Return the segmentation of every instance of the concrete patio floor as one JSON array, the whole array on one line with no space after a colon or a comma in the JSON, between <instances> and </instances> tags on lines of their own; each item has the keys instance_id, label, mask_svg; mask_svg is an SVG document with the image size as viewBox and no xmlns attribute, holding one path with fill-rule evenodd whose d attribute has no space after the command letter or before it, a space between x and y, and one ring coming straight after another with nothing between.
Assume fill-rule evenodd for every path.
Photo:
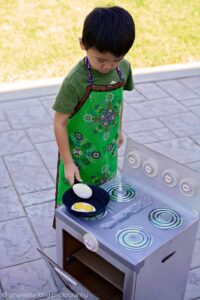
<instances>
[{"instance_id":1,"label":"concrete patio floor","mask_svg":"<svg viewBox=\"0 0 200 300\"><path fill-rule=\"evenodd\" d=\"M56 173L57 149L53 132L53 112L51 107L60 83L55 81L43 85L0 91L0 98L0 299L13 300L19 299L23 300L50 299L52 294L56 292L55 284L44 262L37 251L37 247L43 249L49 256L55 260L55 231L52 227L54 208L55 178ZM154 71L143 74L139 73L134 75L135 87L134 92L125 92L124 120L123 129L125 137L129 137L171 158L200 172L200 67L189 68L183 66L174 70L170 69L164 72ZM184 300L195 300L200 299L200 229L199 229L194 250L190 271L188 275L188 282ZM124 145L119 152L119 170L121 169L124 152ZM66 299L75 299L70 294ZM62 298L54 296L53 299L57 300Z\"/></svg>"}]
</instances>

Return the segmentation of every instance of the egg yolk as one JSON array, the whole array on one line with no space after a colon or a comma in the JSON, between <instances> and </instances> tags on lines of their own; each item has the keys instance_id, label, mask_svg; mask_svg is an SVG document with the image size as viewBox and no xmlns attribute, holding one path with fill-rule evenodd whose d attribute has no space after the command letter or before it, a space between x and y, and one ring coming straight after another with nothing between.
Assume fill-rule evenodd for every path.
<instances>
[{"instance_id":1,"label":"egg yolk","mask_svg":"<svg viewBox=\"0 0 200 300\"><path fill-rule=\"evenodd\" d=\"M90 212L95 211L95 208L91 205L87 203L80 202L76 202L78 203L75 203L72 207L73 210L86 212Z\"/></svg>"}]
</instances>

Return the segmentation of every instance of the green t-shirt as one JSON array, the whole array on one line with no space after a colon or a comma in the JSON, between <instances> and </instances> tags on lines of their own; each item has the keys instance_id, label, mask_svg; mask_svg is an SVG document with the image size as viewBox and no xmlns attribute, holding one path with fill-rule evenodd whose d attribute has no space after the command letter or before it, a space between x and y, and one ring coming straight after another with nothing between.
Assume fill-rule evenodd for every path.
<instances>
[{"instance_id":1,"label":"green t-shirt","mask_svg":"<svg viewBox=\"0 0 200 300\"><path fill-rule=\"evenodd\" d=\"M53 105L53 109L58 112L63 112L61 113L69 114L73 111L77 104L83 97L85 95L86 89L88 85L88 71L83 58L69 73L64 79ZM93 80L93 84L100 85L106 85L121 81L120 80L116 69L113 70L105 74L91 68ZM124 90L132 90L134 87L132 75L131 66L127 60L123 59L119 64L125 83Z\"/></svg>"}]
</instances>

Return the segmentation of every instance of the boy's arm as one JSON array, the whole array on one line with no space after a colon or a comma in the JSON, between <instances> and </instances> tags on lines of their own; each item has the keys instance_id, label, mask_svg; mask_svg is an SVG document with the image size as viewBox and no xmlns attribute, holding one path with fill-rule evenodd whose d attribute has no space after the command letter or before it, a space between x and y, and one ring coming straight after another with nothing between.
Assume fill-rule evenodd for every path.
<instances>
[{"instance_id":1,"label":"boy's arm","mask_svg":"<svg viewBox=\"0 0 200 300\"><path fill-rule=\"evenodd\" d=\"M54 119L54 130L56 139L60 154L62 158L64 166L66 180L67 179L72 186L74 184L74 180L75 176L78 181L82 181L81 180L78 167L75 165L71 154L69 144L68 137L68 133L66 129L66 127L70 114L64 114L59 112L55 112Z\"/></svg>"}]
</instances>

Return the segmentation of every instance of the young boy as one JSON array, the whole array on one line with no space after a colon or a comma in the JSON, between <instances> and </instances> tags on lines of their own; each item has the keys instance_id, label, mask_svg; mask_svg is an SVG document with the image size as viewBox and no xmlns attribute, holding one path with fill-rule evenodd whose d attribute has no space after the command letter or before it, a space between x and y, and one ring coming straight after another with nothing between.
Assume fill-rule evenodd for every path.
<instances>
[{"instance_id":1,"label":"young boy","mask_svg":"<svg viewBox=\"0 0 200 300\"><path fill-rule=\"evenodd\" d=\"M116 176L117 168L117 154L118 148L123 142L123 138L121 130L123 89L128 90L133 90L133 85L131 67L129 62L124 59L125 54L127 53L133 44L135 37L135 29L134 22L130 14L122 8L116 6L105 8L96 8L85 19L80 46L82 50L86 51L87 56L78 63L69 73L64 80L55 101L53 108L55 111L54 126L55 134L59 150L56 199L56 204L61 206L63 193L73 185L75 180L82 181L87 184L99 185L107 181Z\"/></svg>"}]
</instances>

